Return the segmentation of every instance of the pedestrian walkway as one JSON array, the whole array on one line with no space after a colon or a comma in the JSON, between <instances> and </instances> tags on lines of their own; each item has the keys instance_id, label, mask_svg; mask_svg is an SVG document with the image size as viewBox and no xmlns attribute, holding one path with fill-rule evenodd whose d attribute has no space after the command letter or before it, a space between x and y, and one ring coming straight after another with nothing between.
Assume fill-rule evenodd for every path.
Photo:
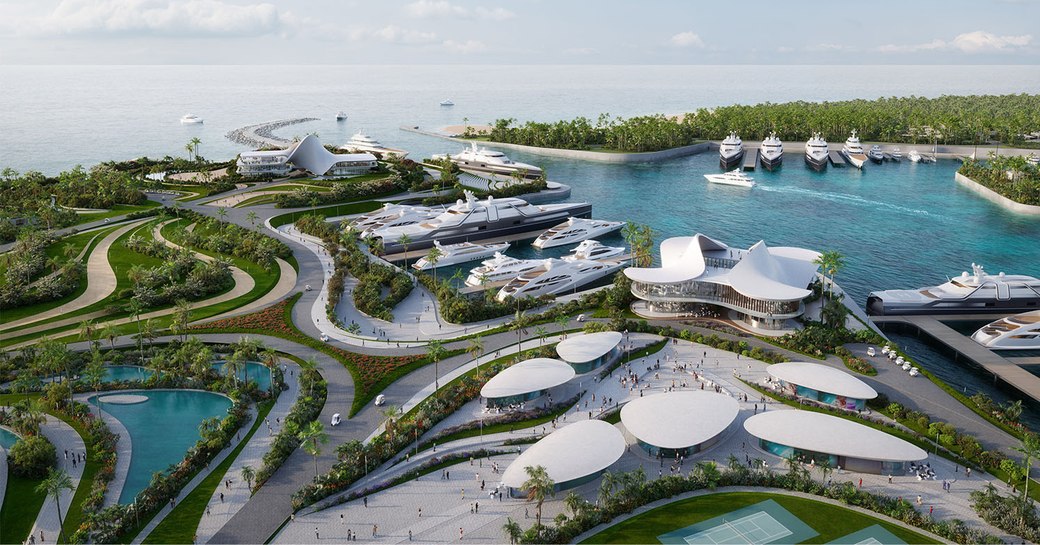
<instances>
[{"instance_id":1,"label":"pedestrian walkway","mask_svg":"<svg viewBox=\"0 0 1040 545\"><path fill-rule=\"evenodd\" d=\"M86 448L78 432L65 422L53 416L47 415L45 423L40 426L41 433L54 445L57 456L57 469L66 471L71 478L73 487L71 490L63 490L59 496L59 503L62 516L67 514L73 497L81 479L86 460ZM37 517L31 532L38 543L54 543L58 541L59 525L59 515L53 497L47 497Z\"/></svg>"}]
</instances>

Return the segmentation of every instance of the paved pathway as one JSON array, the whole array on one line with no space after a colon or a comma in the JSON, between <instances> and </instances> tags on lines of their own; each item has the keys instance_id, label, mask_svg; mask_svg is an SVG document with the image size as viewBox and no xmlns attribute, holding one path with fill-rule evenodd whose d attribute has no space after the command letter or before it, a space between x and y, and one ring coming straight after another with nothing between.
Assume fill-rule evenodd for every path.
<instances>
[{"instance_id":1,"label":"paved pathway","mask_svg":"<svg viewBox=\"0 0 1040 545\"><path fill-rule=\"evenodd\" d=\"M104 508L117 504L126 481L132 459L133 449L132 439L128 431L120 421L102 408L100 412L102 420L113 434L118 436L116 447L116 465L113 478L109 483L103 503ZM75 394L74 398L78 401L88 404L94 414L98 414L97 404L89 402L94 393ZM102 397L107 392L101 392Z\"/></svg>"},{"instance_id":2,"label":"paved pathway","mask_svg":"<svg viewBox=\"0 0 1040 545\"><path fill-rule=\"evenodd\" d=\"M275 258L280 271L278 283L262 297L252 302L232 310L207 318L193 322L198 324L210 322L251 313L276 303L282 300L294 291L297 281L297 274L295 269L286 261L280 258Z\"/></svg>"},{"instance_id":3,"label":"paved pathway","mask_svg":"<svg viewBox=\"0 0 1040 545\"><path fill-rule=\"evenodd\" d=\"M140 220L126 225L114 231L100 241L89 257L86 266L87 287L83 293L74 300L49 310L17 320L0 325L0 331L5 331L54 317L64 315L83 308L102 300L114 293L116 286L116 279L115 274L108 260L108 252L112 245L119 237L143 224L146 220Z\"/></svg>"},{"instance_id":4,"label":"paved pathway","mask_svg":"<svg viewBox=\"0 0 1040 545\"><path fill-rule=\"evenodd\" d=\"M55 447L58 460L58 468L67 471L72 480L73 490L63 490L59 497L61 516L67 515L69 507L83 473L84 463L73 463L72 457L78 454L85 456L86 452L85 446L81 437L72 427L56 417L47 416L46 421L41 427L41 432ZM57 541L59 529L59 521L58 510L52 497L48 497L45 501L30 533L35 536L38 543L43 542L53 543Z\"/></svg>"}]
</instances>

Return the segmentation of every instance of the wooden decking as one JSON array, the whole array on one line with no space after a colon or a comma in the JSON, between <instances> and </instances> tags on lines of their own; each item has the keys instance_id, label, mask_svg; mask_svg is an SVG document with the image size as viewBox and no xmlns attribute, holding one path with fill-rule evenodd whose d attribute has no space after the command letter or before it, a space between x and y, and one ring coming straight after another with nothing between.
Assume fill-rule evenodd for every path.
<instances>
[{"instance_id":1,"label":"wooden decking","mask_svg":"<svg viewBox=\"0 0 1040 545\"><path fill-rule=\"evenodd\" d=\"M1032 363L1028 360L1040 360L1040 358L1005 358L975 342L968 337L941 322L934 316L874 316L871 321L879 325L899 323L911 325L953 350L962 357L970 360L992 374L1035 400L1040 401L1040 378L1019 366L1019 363ZM977 320L985 317L978 315L965 315L963 316L941 316L945 320L969 319Z\"/></svg>"}]
</instances>

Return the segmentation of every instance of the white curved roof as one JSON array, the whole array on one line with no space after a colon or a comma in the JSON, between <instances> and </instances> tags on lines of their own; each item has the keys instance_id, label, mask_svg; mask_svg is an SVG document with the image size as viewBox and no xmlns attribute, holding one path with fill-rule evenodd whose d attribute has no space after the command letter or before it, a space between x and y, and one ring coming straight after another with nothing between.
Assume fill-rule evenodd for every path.
<instances>
[{"instance_id":1,"label":"white curved roof","mask_svg":"<svg viewBox=\"0 0 1040 545\"><path fill-rule=\"evenodd\" d=\"M584 420L565 426L550 434L533 445L514 460L503 473L502 483L511 488L521 488L528 478L525 467L543 466L555 483L562 483L594 474L609 467L625 453L626 442L621 432L611 424L598 420Z\"/></svg>"},{"instance_id":2,"label":"white curved roof","mask_svg":"<svg viewBox=\"0 0 1040 545\"><path fill-rule=\"evenodd\" d=\"M662 393L636 399L624 405L621 411L621 421L629 432L642 441L657 447L679 449L701 444L719 435L733 422L740 410L737 400L725 394L697 390Z\"/></svg>"},{"instance_id":3,"label":"white curved roof","mask_svg":"<svg viewBox=\"0 0 1040 545\"><path fill-rule=\"evenodd\" d=\"M788 362L770 365L766 368L769 375L777 379L823 392L859 399L874 399L879 394L870 386L854 376L841 370L825 365L803 362Z\"/></svg>"},{"instance_id":4,"label":"white curved roof","mask_svg":"<svg viewBox=\"0 0 1040 545\"><path fill-rule=\"evenodd\" d=\"M281 150L259 151L249 151L240 153L240 157L248 159L250 157L272 157L285 156L287 161L291 161L295 167L304 169L311 173L319 176L325 174L336 164L342 162L369 161L376 161L376 157L370 153L342 154L334 154L323 147L316 135L310 134L289 148Z\"/></svg>"},{"instance_id":5,"label":"white curved roof","mask_svg":"<svg viewBox=\"0 0 1040 545\"><path fill-rule=\"evenodd\" d=\"M535 358L518 363L504 370L489 380L481 390L481 396L488 398L498 398L524 394L554 387L567 382L574 377L576 373L572 367L566 363L555 359L545 358Z\"/></svg>"},{"instance_id":6,"label":"white curved roof","mask_svg":"<svg viewBox=\"0 0 1040 545\"><path fill-rule=\"evenodd\" d=\"M881 431L843 418L815 412L799 410L777 410L758 414L745 420L744 428L750 435L779 444L810 451L877 461L916 461L926 459L927 452L910 443Z\"/></svg>"},{"instance_id":7,"label":"white curved roof","mask_svg":"<svg viewBox=\"0 0 1040 545\"><path fill-rule=\"evenodd\" d=\"M622 341L622 333L613 331L605 331L596 333L580 335L573 335L559 342L556 348L557 352L562 359L570 363L585 363L596 359L608 353Z\"/></svg>"},{"instance_id":8,"label":"white curved roof","mask_svg":"<svg viewBox=\"0 0 1040 545\"><path fill-rule=\"evenodd\" d=\"M661 268L644 268L630 267L623 272L634 281L658 284L668 284L696 280L732 286L737 291L753 299L783 301L802 299L811 293L806 288L812 281L819 266L812 262L820 255L816 251L790 247L769 248L764 241L760 241L747 250L733 249L722 243L701 234L690 237L674 237L661 242ZM708 266L705 261L712 258L738 261L732 268Z\"/></svg>"}]
</instances>

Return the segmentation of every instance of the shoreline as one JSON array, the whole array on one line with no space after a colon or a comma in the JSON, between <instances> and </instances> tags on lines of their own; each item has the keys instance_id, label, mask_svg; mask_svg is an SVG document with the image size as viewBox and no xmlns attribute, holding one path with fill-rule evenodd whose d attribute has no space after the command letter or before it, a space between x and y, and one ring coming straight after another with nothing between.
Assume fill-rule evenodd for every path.
<instances>
[{"instance_id":1,"label":"shoreline","mask_svg":"<svg viewBox=\"0 0 1040 545\"><path fill-rule=\"evenodd\" d=\"M1019 214L1040 217L1040 206L1031 205L1020 203L1008 198L960 173L958 171L955 175L955 179L958 184L975 193L983 198L1001 206L1007 210Z\"/></svg>"}]
</instances>

